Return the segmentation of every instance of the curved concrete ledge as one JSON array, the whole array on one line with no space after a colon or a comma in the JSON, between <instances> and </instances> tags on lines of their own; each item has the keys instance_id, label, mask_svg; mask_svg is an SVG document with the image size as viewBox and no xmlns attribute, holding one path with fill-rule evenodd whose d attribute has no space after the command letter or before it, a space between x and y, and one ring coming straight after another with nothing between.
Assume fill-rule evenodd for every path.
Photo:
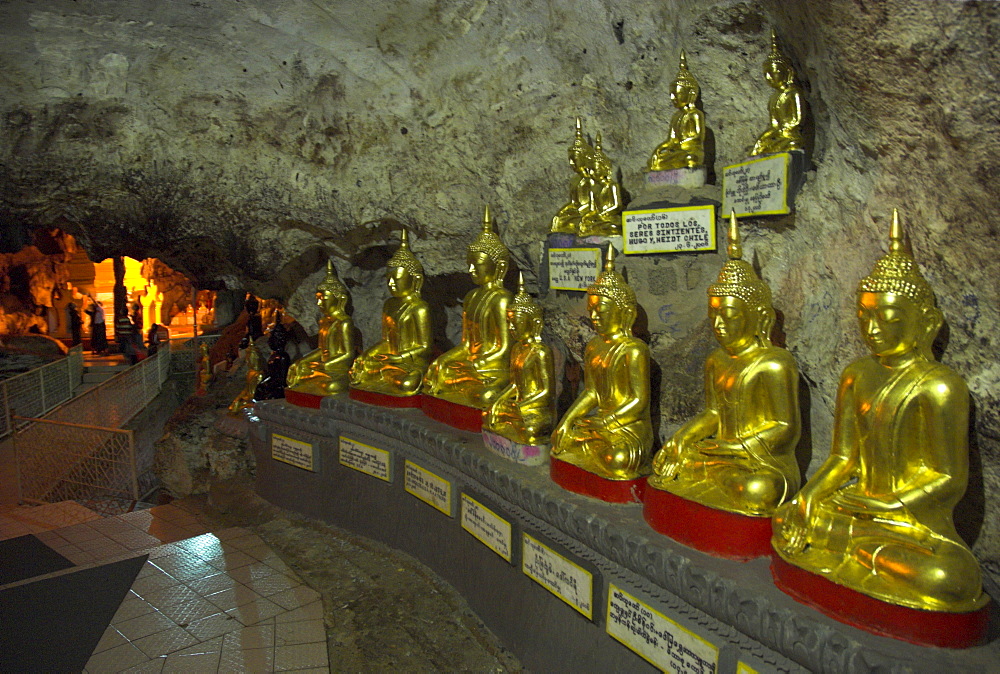
<instances>
[{"instance_id":1,"label":"curved concrete ledge","mask_svg":"<svg viewBox=\"0 0 1000 674\"><path fill-rule=\"evenodd\" d=\"M718 672L735 672L739 661L759 671L895 672L988 670L1000 660L999 642L961 651L922 648L848 627L794 601L774 586L765 557L744 564L710 557L657 534L644 523L640 504L611 505L566 492L549 480L547 466L528 467L508 462L485 448L479 435L455 430L424 417L420 411L372 407L343 397L325 397L320 410L299 409L279 400L258 405L249 438L257 459L257 491L271 502L376 539L416 556L456 587L477 614L529 668L547 671L649 670L650 664L607 634L608 586L614 584L719 649ZM589 620L521 572L521 533L540 540L593 575L593 617ZM512 558L507 562L461 528L459 506L464 492L512 523ZM407 459L451 482L451 518L404 491L403 465ZM337 454L340 435L390 452L390 483L341 465ZM271 459L271 435L275 433L313 445L313 472Z\"/></svg>"}]
</instances>

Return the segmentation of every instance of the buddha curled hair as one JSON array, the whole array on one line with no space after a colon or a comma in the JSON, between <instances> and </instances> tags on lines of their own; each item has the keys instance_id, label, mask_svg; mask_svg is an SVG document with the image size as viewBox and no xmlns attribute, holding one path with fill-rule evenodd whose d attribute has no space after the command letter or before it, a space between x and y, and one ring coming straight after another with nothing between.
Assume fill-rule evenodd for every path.
<instances>
[{"instance_id":1,"label":"buddha curled hair","mask_svg":"<svg viewBox=\"0 0 1000 674\"><path fill-rule=\"evenodd\" d=\"M903 238L902 228L899 222L898 211L894 208L890 236L890 251L877 261L871 273L859 282L858 292L887 293L897 294L910 298L924 311L936 309L936 300L932 289L920 272L911 254L907 251Z\"/></svg>"},{"instance_id":2,"label":"buddha curled hair","mask_svg":"<svg viewBox=\"0 0 1000 674\"><path fill-rule=\"evenodd\" d=\"M488 204L485 208L481 232L468 248L468 253L484 253L505 271L509 261L510 255L508 250L498 235L493 229Z\"/></svg>"},{"instance_id":3,"label":"buddha curled hair","mask_svg":"<svg viewBox=\"0 0 1000 674\"><path fill-rule=\"evenodd\" d=\"M696 97L700 92L700 87L697 81L689 70L687 64L686 52L682 49L680 53L680 60L678 73L673 81L675 85L679 84L693 91Z\"/></svg>"},{"instance_id":4,"label":"buddha curled hair","mask_svg":"<svg viewBox=\"0 0 1000 674\"><path fill-rule=\"evenodd\" d=\"M336 297L345 299L349 296L347 289L337 276L332 260L328 260L327 265L326 273L324 278L317 287L317 293L326 294L328 293Z\"/></svg>"},{"instance_id":5,"label":"buddha curled hair","mask_svg":"<svg viewBox=\"0 0 1000 674\"><path fill-rule=\"evenodd\" d=\"M794 69L790 60L779 49L776 33L772 27L771 34L771 44L770 51L764 62L763 68L766 73L773 65L780 65L788 72L790 77L794 77Z\"/></svg>"},{"instance_id":6,"label":"buddha curled hair","mask_svg":"<svg viewBox=\"0 0 1000 674\"><path fill-rule=\"evenodd\" d=\"M421 263L413 254L409 247L408 231L404 228L401 232L400 237L400 246L395 252L386 264L387 268L393 268L398 267L404 269L414 277L418 284L422 284L424 277L424 270Z\"/></svg>"},{"instance_id":7,"label":"buddha curled hair","mask_svg":"<svg viewBox=\"0 0 1000 674\"><path fill-rule=\"evenodd\" d=\"M523 274L519 273L519 277L518 290L512 302L509 306L509 311L516 315L523 315L540 322L542 319L542 309L527 292L524 285Z\"/></svg>"},{"instance_id":8,"label":"buddha curled hair","mask_svg":"<svg viewBox=\"0 0 1000 674\"><path fill-rule=\"evenodd\" d=\"M729 258L724 264L715 283L708 287L708 297L735 297L740 299L753 311L759 315L757 336L763 346L770 346L770 332L776 318L769 287L757 275L751 264L742 259L742 246L735 214L731 211L727 250Z\"/></svg>"},{"instance_id":9,"label":"buddha curled hair","mask_svg":"<svg viewBox=\"0 0 1000 674\"><path fill-rule=\"evenodd\" d=\"M615 256L615 250L613 246L609 246L607 258L604 269L598 276L594 283L586 289L588 294L603 296L610 299L627 312L629 316L626 321L626 327L630 328L635 319L637 311L637 305L635 293L622 276L615 268L614 262Z\"/></svg>"}]
</instances>

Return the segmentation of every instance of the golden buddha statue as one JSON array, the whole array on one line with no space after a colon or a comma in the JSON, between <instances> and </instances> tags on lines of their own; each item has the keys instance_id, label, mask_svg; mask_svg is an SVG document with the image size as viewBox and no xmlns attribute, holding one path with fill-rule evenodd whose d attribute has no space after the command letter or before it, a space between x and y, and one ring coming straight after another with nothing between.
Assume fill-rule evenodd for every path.
<instances>
[{"instance_id":1,"label":"golden buddha statue","mask_svg":"<svg viewBox=\"0 0 1000 674\"><path fill-rule=\"evenodd\" d=\"M889 603L923 610L964 613L979 609L989 600L982 590L979 563L957 533L952 519L954 508L967 489L969 391L959 374L934 360L930 347L943 322L932 291L906 247L897 214L894 210L889 251L859 284L857 299L859 327L871 354L851 363L842 374L836 404L833 443L829 457L792 501L778 508L773 520L773 547L785 561L848 588Z\"/></svg>"},{"instance_id":2,"label":"golden buddha statue","mask_svg":"<svg viewBox=\"0 0 1000 674\"><path fill-rule=\"evenodd\" d=\"M775 318L770 289L742 257L742 249L735 214L730 218L728 256L716 283L708 287L710 321L720 346L707 357L705 367L706 408L678 429L655 457L648 485L716 509L751 516L770 516L780 503L797 491L801 480L794 452L800 436L800 417L798 403L798 371L792 355L786 350L772 345L769 334Z\"/></svg>"},{"instance_id":3,"label":"golden buddha statue","mask_svg":"<svg viewBox=\"0 0 1000 674\"><path fill-rule=\"evenodd\" d=\"M440 356L430 365L424 378L423 393L476 409L486 409L509 381L508 361L510 349L510 336L507 324L507 309L512 294L502 286L509 262L509 251L493 230L488 205L484 213L482 230L477 238L468 248L467 263L473 282L478 286L466 295L463 302L462 335L460 344Z\"/></svg>"},{"instance_id":4,"label":"golden buddha statue","mask_svg":"<svg viewBox=\"0 0 1000 674\"><path fill-rule=\"evenodd\" d=\"M400 246L387 263L387 283L391 296L383 305L382 320L382 340L356 358L350 371L351 386L359 389L398 396L410 396L418 393L431 353L431 324L428 304L420 296L425 274L422 265L410 250L407 229L402 229Z\"/></svg>"},{"instance_id":5,"label":"golden buddha statue","mask_svg":"<svg viewBox=\"0 0 1000 674\"><path fill-rule=\"evenodd\" d=\"M621 234L621 215L622 203L620 187L613 175L613 168L610 158L602 151L601 134L597 133L593 150L590 156L589 171L592 176L590 203L591 209L584 214L580 222L577 233L580 237L593 236L612 236Z\"/></svg>"},{"instance_id":6,"label":"golden buddha statue","mask_svg":"<svg viewBox=\"0 0 1000 674\"><path fill-rule=\"evenodd\" d=\"M677 110L672 116L668 139L655 149L648 162L648 171L662 171L685 168L699 168L705 165L704 145L706 133L705 113L696 105L701 90L698 83L688 69L685 50L681 50L679 71L670 88L670 99Z\"/></svg>"},{"instance_id":7,"label":"golden buddha statue","mask_svg":"<svg viewBox=\"0 0 1000 674\"><path fill-rule=\"evenodd\" d=\"M263 377L263 361L254 341L250 340L246 349L247 372L245 381L246 385L228 407L229 414L237 414L244 408L254 406L253 396L257 386Z\"/></svg>"},{"instance_id":8,"label":"golden buddha statue","mask_svg":"<svg viewBox=\"0 0 1000 674\"><path fill-rule=\"evenodd\" d=\"M519 274L519 289L507 311L507 316L511 334L514 339L510 355L510 383L496 398L484 418L483 428L523 445L539 445L548 443L554 419L554 364L551 350L541 339L543 324L541 308L525 290L523 276Z\"/></svg>"},{"instance_id":9,"label":"golden buddha statue","mask_svg":"<svg viewBox=\"0 0 1000 674\"><path fill-rule=\"evenodd\" d=\"M775 31L771 30L771 50L764 64L764 75L769 85L775 89L768 102L770 126L758 137L750 156L798 150L805 150L805 139L802 128L807 113L803 90L796 81L796 74L791 63L779 50Z\"/></svg>"},{"instance_id":10,"label":"golden buddha statue","mask_svg":"<svg viewBox=\"0 0 1000 674\"><path fill-rule=\"evenodd\" d=\"M578 230L583 217L592 210L592 194L594 190L594 181L592 167L592 157L595 149L583 137L581 118L577 117L574 141L568 151L570 165L578 175L571 187L569 202L562 207L552 220L550 232L568 233L575 234Z\"/></svg>"},{"instance_id":11,"label":"golden buddha statue","mask_svg":"<svg viewBox=\"0 0 1000 674\"><path fill-rule=\"evenodd\" d=\"M294 362L289 369L287 378L288 388L297 392L325 396L346 391L349 381L348 372L355 354L353 339L353 322L345 310L349 297L347 289L337 277L332 261L328 261L325 277L317 288L316 297L321 313L319 322L318 347Z\"/></svg>"},{"instance_id":12,"label":"golden buddha statue","mask_svg":"<svg viewBox=\"0 0 1000 674\"><path fill-rule=\"evenodd\" d=\"M635 294L614 267L614 247L609 247L605 268L588 290L587 305L597 335L588 342L583 358L584 380L583 388L552 434L552 456L609 480L631 480L647 474L653 439L650 411L649 372L650 358L648 346L630 333L638 311Z\"/></svg>"}]
</instances>

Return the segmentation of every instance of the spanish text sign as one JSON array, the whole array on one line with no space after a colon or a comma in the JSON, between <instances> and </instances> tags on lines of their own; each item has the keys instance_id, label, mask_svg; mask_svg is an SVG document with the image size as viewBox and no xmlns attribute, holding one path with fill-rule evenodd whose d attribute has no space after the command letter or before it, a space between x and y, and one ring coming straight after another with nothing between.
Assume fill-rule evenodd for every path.
<instances>
[{"instance_id":1,"label":"spanish text sign","mask_svg":"<svg viewBox=\"0 0 1000 674\"><path fill-rule=\"evenodd\" d=\"M592 574L531 536L525 533L523 537L522 562L522 571L527 575L589 619L593 619L593 578Z\"/></svg>"},{"instance_id":2,"label":"spanish text sign","mask_svg":"<svg viewBox=\"0 0 1000 674\"><path fill-rule=\"evenodd\" d=\"M676 623L638 599L611 584L608 596L607 633L662 670L687 674L713 674L717 671L719 654L718 648Z\"/></svg>"},{"instance_id":3,"label":"spanish text sign","mask_svg":"<svg viewBox=\"0 0 1000 674\"><path fill-rule=\"evenodd\" d=\"M549 287L553 289L572 290L585 290L595 282L601 267L601 250L597 248L549 248L548 253Z\"/></svg>"},{"instance_id":4,"label":"spanish text sign","mask_svg":"<svg viewBox=\"0 0 1000 674\"><path fill-rule=\"evenodd\" d=\"M296 440L277 434L271 434L271 448L272 458L306 470L313 471L313 448L312 444Z\"/></svg>"},{"instance_id":5,"label":"spanish text sign","mask_svg":"<svg viewBox=\"0 0 1000 674\"><path fill-rule=\"evenodd\" d=\"M341 464L385 481L391 482L390 452L353 440L344 436L339 436L339 459Z\"/></svg>"},{"instance_id":6,"label":"spanish text sign","mask_svg":"<svg viewBox=\"0 0 1000 674\"><path fill-rule=\"evenodd\" d=\"M631 254L714 251L716 247L716 214L714 205L701 205L647 210L625 211L622 215L623 220L624 254Z\"/></svg>"},{"instance_id":7,"label":"spanish text sign","mask_svg":"<svg viewBox=\"0 0 1000 674\"><path fill-rule=\"evenodd\" d=\"M452 516L451 486L450 481L440 477L434 473L406 459L405 463L404 486L406 491L450 517Z\"/></svg>"},{"instance_id":8,"label":"spanish text sign","mask_svg":"<svg viewBox=\"0 0 1000 674\"><path fill-rule=\"evenodd\" d=\"M734 210L737 217L786 214L792 212L788 200L790 155L785 152L752 159L738 164L725 167L723 177L723 215L727 216Z\"/></svg>"}]
</instances>

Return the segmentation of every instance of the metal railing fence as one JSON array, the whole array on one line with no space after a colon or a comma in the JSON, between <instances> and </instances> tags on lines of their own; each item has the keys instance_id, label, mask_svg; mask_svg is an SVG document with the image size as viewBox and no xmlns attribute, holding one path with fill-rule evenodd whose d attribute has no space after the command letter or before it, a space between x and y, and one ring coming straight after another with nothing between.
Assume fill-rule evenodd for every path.
<instances>
[{"instance_id":1,"label":"metal railing fence","mask_svg":"<svg viewBox=\"0 0 1000 674\"><path fill-rule=\"evenodd\" d=\"M191 374L196 371L199 354L200 344L204 342L208 343L210 348L216 343L221 336L219 333L209 335L202 335L192 338L170 340L171 364L171 372L175 374Z\"/></svg>"},{"instance_id":2,"label":"metal railing fence","mask_svg":"<svg viewBox=\"0 0 1000 674\"><path fill-rule=\"evenodd\" d=\"M40 417L71 398L75 389L82 382L83 364L83 350L81 344L71 348L66 357L7 379L0 382L0 439L12 433L13 428L10 422L11 410L22 416L31 417Z\"/></svg>"}]
</instances>

